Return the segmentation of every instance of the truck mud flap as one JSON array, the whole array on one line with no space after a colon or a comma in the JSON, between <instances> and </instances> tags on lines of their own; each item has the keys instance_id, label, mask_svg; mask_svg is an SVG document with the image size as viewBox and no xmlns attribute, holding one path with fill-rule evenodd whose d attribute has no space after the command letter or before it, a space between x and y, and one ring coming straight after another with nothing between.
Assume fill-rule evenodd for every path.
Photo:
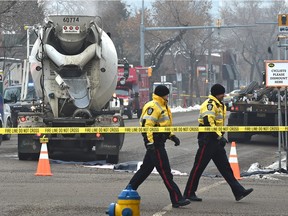
<instances>
[{"instance_id":1,"label":"truck mud flap","mask_svg":"<svg viewBox=\"0 0 288 216\"><path fill-rule=\"evenodd\" d=\"M27 159L37 160L39 157L39 155L41 147L41 143L36 139L34 139L35 135L22 134L18 134L18 156L19 160L29 160Z\"/></svg>"},{"instance_id":2,"label":"truck mud flap","mask_svg":"<svg viewBox=\"0 0 288 216\"><path fill-rule=\"evenodd\" d=\"M106 155L106 162L109 163L113 164L117 164L119 160L119 157L120 151L123 145L125 135L122 133L118 133L120 134L109 134L109 136L105 135L104 134L104 138L103 142L97 144L96 146L95 153L97 156Z\"/></svg>"},{"instance_id":3,"label":"truck mud flap","mask_svg":"<svg viewBox=\"0 0 288 216\"><path fill-rule=\"evenodd\" d=\"M121 143L121 134L110 134L108 135L104 135L104 140L96 145L96 154L103 154L101 155L107 154L105 155L111 154L115 155L118 154L123 145L123 141L121 145L120 141Z\"/></svg>"}]
</instances>

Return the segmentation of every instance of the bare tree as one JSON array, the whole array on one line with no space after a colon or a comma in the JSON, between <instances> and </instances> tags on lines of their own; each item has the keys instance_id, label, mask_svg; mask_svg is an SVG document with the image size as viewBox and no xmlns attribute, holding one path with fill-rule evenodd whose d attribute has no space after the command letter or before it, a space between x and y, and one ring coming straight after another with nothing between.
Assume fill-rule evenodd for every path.
<instances>
[{"instance_id":1,"label":"bare tree","mask_svg":"<svg viewBox=\"0 0 288 216\"><path fill-rule=\"evenodd\" d=\"M22 60L26 58L27 40L26 32L24 28L25 25L32 25L40 22L43 20L43 16L42 9L38 7L37 1L1 1L0 8L0 55L3 59L0 69L4 71L6 77L12 62L6 58L11 58L18 59Z\"/></svg>"},{"instance_id":2,"label":"bare tree","mask_svg":"<svg viewBox=\"0 0 288 216\"><path fill-rule=\"evenodd\" d=\"M200 97L197 75L195 72L197 66L197 62L199 62L199 57L208 50L208 39L211 39L208 30L181 30L179 31L169 31L161 32L158 37L158 43L163 43L164 47L166 41L175 41L171 44L172 54L177 52L185 59L187 59L186 64L182 61L177 64L173 64L172 72L176 71L181 72L183 76L189 79L189 93L191 97L191 103L193 103L192 98L193 92L196 92L198 102ZM154 5L154 17L156 25L163 26L206 26L211 24L211 18L209 11L211 8L211 2L205 1L156 1ZM151 58L155 58L152 52ZM151 47L155 46L152 42ZM182 67L184 63L186 68ZM159 51L156 48L155 51ZM160 65L162 62L158 62ZM160 54L164 55L165 53Z\"/></svg>"},{"instance_id":3,"label":"bare tree","mask_svg":"<svg viewBox=\"0 0 288 216\"><path fill-rule=\"evenodd\" d=\"M117 27L118 33L119 33L119 37L122 38L123 42L121 46L121 51L119 52L119 56L123 58L124 57L126 57L129 61L130 62L136 65L140 65L140 51L139 47L140 43L140 30L141 16L141 11L140 11L135 10L127 19L121 21ZM144 22L146 27L148 26L153 27L153 21L151 11L150 9L145 8L144 15ZM146 42L151 41L155 39L153 35L152 36L149 32L145 33L145 40ZM150 51L149 46L148 46L146 44L145 49Z\"/></svg>"},{"instance_id":4,"label":"bare tree","mask_svg":"<svg viewBox=\"0 0 288 216\"><path fill-rule=\"evenodd\" d=\"M241 25L261 23L257 27L249 28L235 28L229 31L232 33L223 35L223 48L231 50L238 55L238 63L241 69L242 80L245 77L249 77L248 81L257 80L262 80L262 72L264 69L264 65L263 61L270 58L268 50L272 51L272 52L276 50L276 43L277 25L270 23L277 20L277 16L281 11L285 9L285 1L271 1L270 3L258 1L244 1L246 2L231 1L222 8L221 14L225 24L241 24Z\"/></svg>"},{"instance_id":5,"label":"bare tree","mask_svg":"<svg viewBox=\"0 0 288 216\"><path fill-rule=\"evenodd\" d=\"M0 21L1 25L0 27L2 32L24 32L24 30L23 26L26 24L32 25L36 23L39 23L39 20L43 20L43 13L41 8L39 8L36 0L32 1L2 1L0 5Z\"/></svg>"}]
</instances>

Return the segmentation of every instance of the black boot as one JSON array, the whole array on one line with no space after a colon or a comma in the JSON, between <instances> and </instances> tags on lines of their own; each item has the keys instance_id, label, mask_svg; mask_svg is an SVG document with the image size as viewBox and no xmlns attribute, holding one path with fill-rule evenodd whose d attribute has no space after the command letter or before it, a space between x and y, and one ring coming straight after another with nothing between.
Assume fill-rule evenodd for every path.
<instances>
[{"instance_id":1,"label":"black boot","mask_svg":"<svg viewBox=\"0 0 288 216\"><path fill-rule=\"evenodd\" d=\"M203 198L196 197L198 196L194 193L192 193L189 197L185 197L191 201L200 201L201 203L202 199Z\"/></svg>"},{"instance_id":2,"label":"black boot","mask_svg":"<svg viewBox=\"0 0 288 216\"><path fill-rule=\"evenodd\" d=\"M177 208L181 206L185 206L191 203L190 202L188 199L182 199L177 202L178 203L173 203L172 206L173 208Z\"/></svg>"},{"instance_id":3,"label":"black boot","mask_svg":"<svg viewBox=\"0 0 288 216\"><path fill-rule=\"evenodd\" d=\"M253 188L248 189L243 191L245 192L241 192L243 193L237 196L235 196L236 201L239 201L248 195L253 191Z\"/></svg>"}]
</instances>

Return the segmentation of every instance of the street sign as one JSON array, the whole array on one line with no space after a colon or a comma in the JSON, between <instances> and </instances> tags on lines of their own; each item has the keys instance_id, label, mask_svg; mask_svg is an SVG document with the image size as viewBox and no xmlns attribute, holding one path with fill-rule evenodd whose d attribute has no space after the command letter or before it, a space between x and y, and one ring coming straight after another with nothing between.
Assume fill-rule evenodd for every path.
<instances>
[{"instance_id":1,"label":"street sign","mask_svg":"<svg viewBox=\"0 0 288 216\"><path fill-rule=\"evenodd\" d=\"M266 87L287 87L288 85L288 60L265 60L266 76Z\"/></svg>"},{"instance_id":2,"label":"street sign","mask_svg":"<svg viewBox=\"0 0 288 216\"><path fill-rule=\"evenodd\" d=\"M166 76L161 76L161 82L166 82Z\"/></svg>"},{"instance_id":3,"label":"street sign","mask_svg":"<svg viewBox=\"0 0 288 216\"><path fill-rule=\"evenodd\" d=\"M198 78L200 74L202 77L206 77L207 73L206 72L206 67L204 66L197 66L197 71L196 69L197 75Z\"/></svg>"},{"instance_id":4,"label":"street sign","mask_svg":"<svg viewBox=\"0 0 288 216\"><path fill-rule=\"evenodd\" d=\"M182 73L176 73L176 76L177 82L181 82L182 80Z\"/></svg>"},{"instance_id":5,"label":"street sign","mask_svg":"<svg viewBox=\"0 0 288 216\"><path fill-rule=\"evenodd\" d=\"M279 14L278 17L278 24L279 32L282 33L288 33L288 14Z\"/></svg>"}]
</instances>

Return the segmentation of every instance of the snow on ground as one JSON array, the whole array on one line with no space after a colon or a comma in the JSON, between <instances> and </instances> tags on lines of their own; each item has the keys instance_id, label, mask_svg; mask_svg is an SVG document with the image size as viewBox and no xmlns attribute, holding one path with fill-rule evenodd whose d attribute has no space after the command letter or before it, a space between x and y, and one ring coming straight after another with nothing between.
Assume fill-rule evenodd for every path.
<instances>
[{"instance_id":1,"label":"snow on ground","mask_svg":"<svg viewBox=\"0 0 288 216\"><path fill-rule=\"evenodd\" d=\"M200 110L200 105L196 105L192 107L191 106L187 108L183 108L179 106L171 108L171 112L173 113L182 112L187 112L195 110Z\"/></svg>"},{"instance_id":2,"label":"snow on ground","mask_svg":"<svg viewBox=\"0 0 288 216\"><path fill-rule=\"evenodd\" d=\"M286 175L287 175L286 164L286 159L282 159L281 169L280 173L279 166L279 162L276 162L266 167L261 167L261 166L258 162L251 164L251 165L247 172L245 172L241 173L241 177L246 177L257 178L274 180L278 180L277 176L285 174ZM125 172L133 172L135 173L140 167L142 163L142 161L130 161L117 164L105 164L105 161L103 161L103 164L99 163L99 162L95 164L96 161L92 162L90 162L90 166L87 162L82 166L85 167L91 168L108 169L113 169L114 171ZM175 175L187 175L187 173L172 169L172 174ZM154 174L158 174L158 173L155 168L152 172Z\"/></svg>"},{"instance_id":3,"label":"snow on ground","mask_svg":"<svg viewBox=\"0 0 288 216\"><path fill-rule=\"evenodd\" d=\"M279 164L279 160L270 165L266 167L262 167L258 162L251 164L250 168L246 171L248 172L241 173L242 178L243 177L247 177L249 176L253 178L259 179L263 179L278 180L277 177L278 176L283 176L283 173L286 177L287 176L286 161L286 157L284 157L281 161L281 168L280 170Z\"/></svg>"}]
</instances>

